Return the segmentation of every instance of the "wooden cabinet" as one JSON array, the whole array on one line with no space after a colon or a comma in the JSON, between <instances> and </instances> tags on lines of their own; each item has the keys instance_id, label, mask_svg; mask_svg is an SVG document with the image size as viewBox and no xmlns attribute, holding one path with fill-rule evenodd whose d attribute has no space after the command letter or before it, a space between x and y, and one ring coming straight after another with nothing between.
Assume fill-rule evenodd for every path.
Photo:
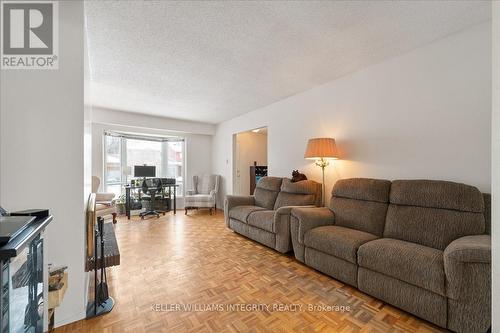
<instances>
[{"instance_id":1,"label":"wooden cabinet","mask_svg":"<svg viewBox=\"0 0 500 333\"><path fill-rule=\"evenodd\" d=\"M254 162L254 166L250 166L250 195L253 195L255 190L256 185L260 179L261 178L267 176L268 170L266 169L268 169L267 165L265 166L258 166L256 162Z\"/></svg>"}]
</instances>

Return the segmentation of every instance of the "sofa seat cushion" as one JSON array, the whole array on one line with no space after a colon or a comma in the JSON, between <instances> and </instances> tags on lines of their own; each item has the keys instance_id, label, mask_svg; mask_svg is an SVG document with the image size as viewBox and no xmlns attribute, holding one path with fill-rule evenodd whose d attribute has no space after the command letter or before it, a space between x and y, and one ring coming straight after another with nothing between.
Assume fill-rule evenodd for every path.
<instances>
[{"instance_id":1,"label":"sofa seat cushion","mask_svg":"<svg viewBox=\"0 0 500 333\"><path fill-rule=\"evenodd\" d=\"M306 246L348 261L354 264L357 264L357 252L359 247L365 243L377 239L378 237L369 233L339 226L322 226L311 230L306 233L304 238L304 242Z\"/></svg>"},{"instance_id":2,"label":"sofa seat cushion","mask_svg":"<svg viewBox=\"0 0 500 333\"><path fill-rule=\"evenodd\" d=\"M258 210L260 211L255 211L249 214L248 218L247 219L247 223L250 225L269 232L274 232L273 228L275 211L269 210Z\"/></svg>"},{"instance_id":3,"label":"sofa seat cushion","mask_svg":"<svg viewBox=\"0 0 500 333\"><path fill-rule=\"evenodd\" d=\"M108 209L114 207L110 204L104 203L96 203L95 208L97 211L100 210Z\"/></svg>"},{"instance_id":4,"label":"sofa seat cushion","mask_svg":"<svg viewBox=\"0 0 500 333\"><path fill-rule=\"evenodd\" d=\"M376 272L395 278L413 285L436 293L445 296L445 279L443 255L443 251L421 245L414 243L388 238L382 238L363 244L358 251L358 263L360 267L364 267Z\"/></svg>"},{"instance_id":5,"label":"sofa seat cushion","mask_svg":"<svg viewBox=\"0 0 500 333\"><path fill-rule=\"evenodd\" d=\"M185 197L185 201L192 202L212 202L212 196L208 194L196 194L192 195L186 195Z\"/></svg>"},{"instance_id":6,"label":"sofa seat cushion","mask_svg":"<svg viewBox=\"0 0 500 333\"><path fill-rule=\"evenodd\" d=\"M249 215L253 212L258 211L265 210L264 208L256 206L239 206L232 208L229 212L229 217L243 222L247 223L247 219Z\"/></svg>"},{"instance_id":7,"label":"sofa seat cushion","mask_svg":"<svg viewBox=\"0 0 500 333\"><path fill-rule=\"evenodd\" d=\"M111 205L112 204L97 203L95 207L97 216L103 216L115 213L116 211L115 206Z\"/></svg>"}]
</instances>

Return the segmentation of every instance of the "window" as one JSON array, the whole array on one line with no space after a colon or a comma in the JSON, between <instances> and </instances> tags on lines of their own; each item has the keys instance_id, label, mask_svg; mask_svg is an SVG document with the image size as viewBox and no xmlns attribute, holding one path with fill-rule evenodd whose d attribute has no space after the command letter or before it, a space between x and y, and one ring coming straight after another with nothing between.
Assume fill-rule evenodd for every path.
<instances>
[{"instance_id":1,"label":"window","mask_svg":"<svg viewBox=\"0 0 500 333\"><path fill-rule=\"evenodd\" d=\"M170 178L174 178L182 183L183 177L183 142L166 142L166 157L167 155L166 162L167 160L166 167L166 177Z\"/></svg>"},{"instance_id":2,"label":"window","mask_svg":"<svg viewBox=\"0 0 500 333\"><path fill-rule=\"evenodd\" d=\"M120 195L122 186L125 183L122 178L121 157L121 140L119 137L115 137L106 135L105 138L105 191L115 193L115 195Z\"/></svg>"},{"instance_id":3,"label":"window","mask_svg":"<svg viewBox=\"0 0 500 333\"><path fill-rule=\"evenodd\" d=\"M126 165L132 167L132 173L133 171L133 166L138 165L147 165L156 167L156 173L157 177L163 177L162 168L161 169L162 161L162 142L151 141L132 139L126 139Z\"/></svg>"},{"instance_id":4,"label":"window","mask_svg":"<svg viewBox=\"0 0 500 333\"><path fill-rule=\"evenodd\" d=\"M150 165L156 167L156 177L163 178L175 178L178 185L177 192L177 196L182 196L184 191L183 185L184 167L184 139L179 137L170 137L164 138L143 136L106 132L104 141L105 147L104 151L105 171L105 190L119 195L124 193L123 186L128 183L133 178L133 167L136 165Z\"/></svg>"}]
</instances>

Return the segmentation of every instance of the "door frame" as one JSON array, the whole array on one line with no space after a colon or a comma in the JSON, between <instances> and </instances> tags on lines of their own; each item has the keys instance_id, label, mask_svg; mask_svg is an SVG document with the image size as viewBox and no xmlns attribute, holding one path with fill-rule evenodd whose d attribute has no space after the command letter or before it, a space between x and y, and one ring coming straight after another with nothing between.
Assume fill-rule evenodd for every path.
<instances>
[{"instance_id":1,"label":"door frame","mask_svg":"<svg viewBox=\"0 0 500 333\"><path fill-rule=\"evenodd\" d=\"M232 138L232 167L231 178L232 176L231 186L232 194L237 195L241 195L241 183L238 182L238 179L242 179L238 175L238 171L241 172L241 170L238 170L240 158L238 139L238 135L244 133L253 131L259 129L266 129L267 132L266 149L268 152L269 136L268 129L270 128L266 125L261 126L242 131L233 133Z\"/></svg>"},{"instance_id":2,"label":"door frame","mask_svg":"<svg viewBox=\"0 0 500 333\"><path fill-rule=\"evenodd\" d=\"M237 133L233 133L233 157L232 162L233 166L232 171L232 193L235 194L240 194L241 190L241 185L239 181L240 178L238 174L239 172L239 160L240 156L239 152L238 135L238 134L242 132Z\"/></svg>"}]
</instances>

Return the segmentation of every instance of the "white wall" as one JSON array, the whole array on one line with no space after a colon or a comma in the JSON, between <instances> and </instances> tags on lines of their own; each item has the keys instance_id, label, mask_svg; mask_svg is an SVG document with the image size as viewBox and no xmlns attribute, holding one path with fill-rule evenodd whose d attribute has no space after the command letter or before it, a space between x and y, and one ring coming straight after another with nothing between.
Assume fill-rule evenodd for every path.
<instances>
[{"instance_id":1,"label":"white wall","mask_svg":"<svg viewBox=\"0 0 500 333\"><path fill-rule=\"evenodd\" d=\"M91 174L92 176L92 108L90 82L91 84L91 68L88 49L87 37L86 30L84 30L84 196L85 204L92 189Z\"/></svg>"},{"instance_id":2,"label":"white wall","mask_svg":"<svg viewBox=\"0 0 500 333\"><path fill-rule=\"evenodd\" d=\"M492 253L493 258L492 273L492 294L493 298L492 307L492 332L496 332L500 331L500 285L498 279L500 275L500 227L498 223L500 218L500 2L495 0L492 4L493 22L493 72L493 102L492 125Z\"/></svg>"},{"instance_id":3,"label":"white wall","mask_svg":"<svg viewBox=\"0 0 500 333\"><path fill-rule=\"evenodd\" d=\"M174 135L184 137L186 145L186 157L185 161L186 175L186 190L192 189L192 176L196 174L211 173L212 167L212 136L210 135L181 132L177 128L170 125L166 128L151 128L115 125L121 121L119 116L116 121L111 122L115 124L105 124L93 122L92 131L92 175L97 176L102 180L104 179L104 162L103 158L104 138L104 131L108 130L158 135ZM184 202L182 198L178 198L177 203L177 208L184 208ZM96 122L95 111L94 110L92 119ZM147 120L150 116L145 115L141 116ZM123 114L128 115L128 113L118 112ZM149 124L153 126L156 124Z\"/></svg>"},{"instance_id":4,"label":"white wall","mask_svg":"<svg viewBox=\"0 0 500 333\"><path fill-rule=\"evenodd\" d=\"M491 28L489 22L471 28L403 55L369 67L352 74L225 122L218 125L214 139L214 171L224 176L222 194L231 191L232 165L232 135L249 129L268 126L268 157L269 175L290 176L292 168L301 170L311 179L321 181L320 169L311 162L304 159L303 155L308 138L326 136L336 138L342 158L327 169L327 194L337 178L368 177L393 179L404 178L425 178L457 181L478 186L480 190L489 192L491 181L490 173L491 53Z\"/></svg>"},{"instance_id":5,"label":"white wall","mask_svg":"<svg viewBox=\"0 0 500 333\"><path fill-rule=\"evenodd\" d=\"M84 122L84 87L83 2L77 1L60 1L59 6L59 70L2 70L0 76L0 152L0 191L2 200L1 205L10 210L30 208L49 208L55 220L47 227L46 238L46 250L48 261L58 265L68 265L69 279L66 295L56 314L57 325L83 318L85 313L84 236L84 162L83 158Z\"/></svg>"},{"instance_id":6,"label":"white wall","mask_svg":"<svg viewBox=\"0 0 500 333\"><path fill-rule=\"evenodd\" d=\"M250 166L254 165L255 160L258 165L267 165L267 133L255 133L251 131L236 134L236 140L238 141L237 146L239 150L239 161L236 161L237 166L240 175L239 179L239 183L234 189L235 194L248 195L250 194Z\"/></svg>"},{"instance_id":7,"label":"white wall","mask_svg":"<svg viewBox=\"0 0 500 333\"><path fill-rule=\"evenodd\" d=\"M211 124L198 122L175 119L135 113L102 108L93 106L93 121L97 123L124 126L130 126L135 128L154 129L159 129L168 130L172 132L192 133L209 135L213 135L215 132L215 125Z\"/></svg>"},{"instance_id":8,"label":"white wall","mask_svg":"<svg viewBox=\"0 0 500 333\"><path fill-rule=\"evenodd\" d=\"M93 110L91 94L91 67L88 46L87 26L86 17L84 17L84 97L84 153L84 180L83 184L84 190L84 205L86 210L87 208L88 198L92 191L92 114L92 108ZM92 276L88 271L85 275L84 285L86 291L84 294L84 304L87 304L90 291L89 286L89 280ZM86 232L85 235L85 244L87 244L86 237ZM56 325L60 324L56 319Z\"/></svg>"}]
</instances>

